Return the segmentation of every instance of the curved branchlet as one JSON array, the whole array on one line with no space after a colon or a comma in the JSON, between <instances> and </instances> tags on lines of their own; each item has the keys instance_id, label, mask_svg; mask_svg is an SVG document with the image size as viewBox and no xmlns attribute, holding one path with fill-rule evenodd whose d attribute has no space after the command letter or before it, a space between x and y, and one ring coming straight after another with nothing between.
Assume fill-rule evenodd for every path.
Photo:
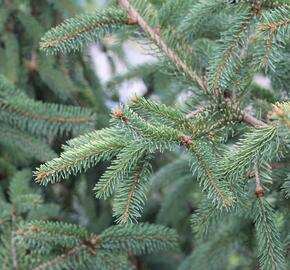
<instances>
[{"instance_id":1,"label":"curved branchlet","mask_svg":"<svg viewBox=\"0 0 290 270\"><path fill-rule=\"evenodd\" d=\"M107 137L107 132L101 132L99 135L98 132L93 132L94 136L94 140L90 140L90 136L86 135L80 138L80 143L77 143L71 140L72 147L66 146L64 151L59 158L56 158L50 161L45 164L40 166L35 173L36 181L41 184L54 183L60 181L61 178L66 178L69 176L85 170L96 164L102 160L106 160L110 159L125 147L128 142L121 137L113 137L115 138ZM86 140L86 143L83 143L83 140ZM111 130L108 130L109 135Z\"/></svg>"},{"instance_id":2,"label":"curved branchlet","mask_svg":"<svg viewBox=\"0 0 290 270\"><path fill-rule=\"evenodd\" d=\"M274 159L278 152L280 140L278 136L278 128L271 126L267 126L265 127L261 127L252 131L246 134L237 144L234 149L231 149L229 154L225 158L222 162L222 171L225 176L231 178L233 182L237 174L243 174L247 173L252 170L254 165L257 158L263 158L264 161L269 162Z\"/></svg>"},{"instance_id":3,"label":"curved branchlet","mask_svg":"<svg viewBox=\"0 0 290 270\"><path fill-rule=\"evenodd\" d=\"M113 214L116 218L116 222L121 224L138 222L136 221L142 216L142 212L145 204L147 200L147 195L149 187L149 178L151 171L151 166L149 162L149 157L144 154L138 161L134 169L129 172L127 177L124 177L123 181L118 187L118 189L114 198L113 207Z\"/></svg>"},{"instance_id":4,"label":"curved branchlet","mask_svg":"<svg viewBox=\"0 0 290 270\"><path fill-rule=\"evenodd\" d=\"M202 79L197 75L195 71L182 60L178 54L174 52L171 48L169 48L165 42L160 36L158 32L153 30L135 8L131 5L129 1L125 0L119 0L119 4L127 11L129 16L133 19L134 22L139 25L142 29L149 37L161 50L165 54L168 59L174 63L177 67L179 69L188 77L193 81L197 83L198 87L206 91L207 91L207 87Z\"/></svg>"},{"instance_id":5,"label":"curved branchlet","mask_svg":"<svg viewBox=\"0 0 290 270\"><path fill-rule=\"evenodd\" d=\"M273 10L262 13L262 17L260 22L257 28L257 37L253 62L258 69L262 69L275 71L276 64L283 58L283 50L285 47L287 42L287 38L290 33L290 5L285 7L279 7Z\"/></svg>"},{"instance_id":6,"label":"curved branchlet","mask_svg":"<svg viewBox=\"0 0 290 270\"><path fill-rule=\"evenodd\" d=\"M134 111L140 114L144 117L146 117L155 122L162 123L176 128L192 130L193 126L193 122L187 118L186 114L182 113L178 108L170 107L163 104L158 103L151 100L135 96L131 100L130 108Z\"/></svg>"},{"instance_id":7,"label":"curved branchlet","mask_svg":"<svg viewBox=\"0 0 290 270\"><path fill-rule=\"evenodd\" d=\"M187 35L188 35L189 32L193 37L191 38L194 38L194 36L203 26L207 19L208 21L207 15L210 14L214 15L222 11L226 6L226 1L222 0L214 1L216 0L211 0L209 1L199 1L195 4L191 6L186 17L184 19L179 27L181 32Z\"/></svg>"},{"instance_id":8,"label":"curved branchlet","mask_svg":"<svg viewBox=\"0 0 290 270\"><path fill-rule=\"evenodd\" d=\"M99 10L94 12L88 13L75 18L68 19L60 25L52 29L48 32L44 36L41 41L40 46L46 53L50 54L54 54L59 51L64 52L76 51L81 49L84 45L98 40L102 37L109 33L111 33L118 29L120 29L123 25L130 24L127 14L121 10L113 8L109 8L103 11Z\"/></svg>"},{"instance_id":9,"label":"curved branchlet","mask_svg":"<svg viewBox=\"0 0 290 270\"><path fill-rule=\"evenodd\" d=\"M144 155L145 148L141 145L133 145L125 148L120 151L116 158L112 163L96 185L95 189L97 197L105 199L113 193L115 187L118 186L121 181L123 181L126 176L138 166L139 159Z\"/></svg>"},{"instance_id":10,"label":"curved branchlet","mask_svg":"<svg viewBox=\"0 0 290 270\"><path fill-rule=\"evenodd\" d=\"M257 237L258 243L259 255L260 265L261 269L282 269L280 270L286 269L283 247L281 241L277 224L275 221L275 215L272 207L266 199L262 197L258 197L255 202L253 206L253 218L254 218Z\"/></svg>"},{"instance_id":11,"label":"curved branchlet","mask_svg":"<svg viewBox=\"0 0 290 270\"><path fill-rule=\"evenodd\" d=\"M160 225L151 225L147 224L120 226L111 226L99 235L91 234L84 228L73 224L51 222L35 221L21 224L16 232L17 240L21 243L25 244L29 250L35 250L35 253L39 255L45 253L51 247L57 249L60 253L45 261L36 266L33 270L37 270L51 268L53 269L60 266L73 268L78 267L95 267L97 262L97 267L106 267L104 269L131 269L131 265L127 259L127 254L143 254L157 252L161 250L172 250L176 249L177 236L174 230L168 229ZM114 255L115 259L111 256ZM125 266L130 268L124 268Z\"/></svg>"},{"instance_id":12,"label":"curved branchlet","mask_svg":"<svg viewBox=\"0 0 290 270\"><path fill-rule=\"evenodd\" d=\"M197 174L197 178L201 185L203 191L206 191L209 199L212 200L213 204L217 206L217 208L229 208L233 206L233 195L229 187L228 183L224 179L220 179L218 173L217 162L217 158L216 154L208 143L204 142L200 142L191 146L190 150L192 151L193 155L191 167L192 172Z\"/></svg>"},{"instance_id":13,"label":"curved branchlet","mask_svg":"<svg viewBox=\"0 0 290 270\"><path fill-rule=\"evenodd\" d=\"M234 74L241 62L242 57L241 52L243 48L245 49L247 43L249 27L251 22L255 15L249 7L241 14L239 14L233 23L233 26L227 31L223 33L221 38L220 43L215 52L210 64L209 73L210 85L213 92L216 96L219 96L221 91L229 86L229 82L231 81Z\"/></svg>"},{"instance_id":14,"label":"curved branchlet","mask_svg":"<svg viewBox=\"0 0 290 270\"><path fill-rule=\"evenodd\" d=\"M2 75L0 77L0 120L8 124L11 124L20 129L35 135L50 136L58 134L68 134L69 132L80 133L85 129L91 129L94 127L95 117L93 113L89 110L84 108L74 106L54 104L52 103L44 103L40 101L36 101L28 97L24 92L17 88Z\"/></svg>"}]
</instances>

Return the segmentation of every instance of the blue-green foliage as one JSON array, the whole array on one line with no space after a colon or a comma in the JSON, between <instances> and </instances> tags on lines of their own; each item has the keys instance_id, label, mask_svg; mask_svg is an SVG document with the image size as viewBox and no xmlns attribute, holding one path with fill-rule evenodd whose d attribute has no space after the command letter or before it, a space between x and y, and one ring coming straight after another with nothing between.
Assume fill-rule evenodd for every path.
<instances>
[{"instance_id":1,"label":"blue-green foliage","mask_svg":"<svg viewBox=\"0 0 290 270\"><path fill-rule=\"evenodd\" d=\"M0 97L0 103L1 109L0 116L0 120L35 135L48 136L52 136L56 134L62 134L71 132L80 133L85 128L92 128L94 125L94 115L88 110L80 107L70 106L66 106L55 104L44 103L40 101L35 101L27 96L24 92L18 89L3 76L0 76L0 88L1 92Z\"/></svg>"},{"instance_id":2,"label":"blue-green foliage","mask_svg":"<svg viewBox=\"0 0 290 270\"><path fill-rule=\"evenodd\" d=\"M45 204L40 192L31 192L28 186L22 186L19 179L26 176L21 173L12 181L8 193L5 189L0 204L6 210L0 213L1 242L4 248L0 255L3 265L20 269L109 269L156 268L140 255L175 248L179 240L184 254L170 253L176 264L181 261L179 269L256 269L258 264L261 270L288 270L289 193L290 105L288 100L289 92L289 1L225 1L184 0L180 1L118 0L119 5L98 10L68 19L45 34L39 45L47 54L57 54L57 58L47 58L34 49L28 50L17 41L18 32L9 33L10 25L0 30L5 32L0 50L1 59L11 59L0 70L6 77L0 76L0 124L5 157L6 147L13 147L13 136L21 138L14 145L40 160L53 159L39 166L34 173L37 182L44 185L52 184L83 172L87 173L71 181L45 188L45 199L61 201L70 211L68 216L79 224L72 224L57 218L55 205ZM131 67L127 73L113 77L104 87L110 90L128 78L142 77L148 87L147 98L137 97L113 110L108 126L68 140L58 158L41 140L53 145L52 139L57 135L67 135L79 133L94 127L95 117L90 110L81 107L91 106L94 111L106 113L106 108L97 92L103 87L85 66L85 60L80 55L64 56L62 52L75 52L111 33L120 33L112 41L102 43L102 49L108 52L113 63L115 58L114 50L123 58L122 44L116 44L131 37L150 44L150 52L161 61ZM27 37L34 44L43 30L42 20L50 22L54 11L66 9L65 16L76 13L77 7L68 1L49 1L53 8L52 14L45 13L40 20L29 19L30 6L27 0L15 13L17 28L27 32L30 26L36 24L35 37L28 32ZM59 99L67 104L81 103L79 108L36 101L15 86L31 80L23 89L38 99L55 101ZM272 80L271 90L256 89L256 73L264 73ZM147 223L134 224L141 220L161 223L176 228L181 235L179 239L174 230ZM22 77L23 68L17 67L28 61L28 75ZM117 98L109 91L104 94L109 104ZM160 268L171 269L159 258ZM195 236L189 238L190 222ZM118 225L110 226L112 215ZM20 60L21 54L30 56L24 61ZM94 193L99 200L95 202L90 200ZM0 166L5 166L5 158L1 158ZM8 251L12 258L4 258ZM47 7L45 1L39 8ZM9 19L3 16L3 24ZM29 145L33 145L33 150L29 151ZM90 170L93 166L97 167L96 171Z\"/></svg>"},{"instance_id":3,"label":"blue-green foliage","mask_svg":"<svg viewBox=\"0 0 290 270\"><path fill-rule=\"evenodd\" d=\"M258 241L259 257L261 269L285 269L285 263L283 247L280 239L277 224L275 221L275 217L274 212L270 204L266 200L262 198L258 198L255 203L253 207L253 217L254 217L257 236Z\"/></svg>"},{"instance_id":4,"label":"blue-green foliage","mask_svg":"<svg viewBox=\"0 0 290 270\"><path fill-rule=\"evenodd\" d=\"M117 9L112 8L102 11L97 11L85 14L75 18L68 19L60 25L52 29L43 37L40 45L43 50L50 54L54 54L59 51L66 52L75 51L81 49L84 45L100 39L105 35L114 31L118 29L127 23L127 18L126 13Z\"/></svg>"},{"instance_id":5,"label":"blue-green foliage","mask_svg":"<svg viewBox=\"0 0 290 270\"><path fill-rule=\"evenodd\" d=\"M84 269L93 269L97 266L103 269L133 269L132 264L127 260L128 254L141 254L157 252L168 249L172 250L176 249L177 236L174 230L166 228L163 226L146 224L122 226L111 226L99 235L90 232L85 228L81 226L57 221L48 221L49 218L58 218L59 210L56 206L52 212L53 204L43 204L43 200L41 194L35 191L30 187L31 175L30 170L24 170L17 173L12 180L9 189L9 195L11 199L11 204L5 202L5 198L1 194L0 201L1 210L0 219L0 241L1 245L0 256L1 265L7 269L12 269L11 267L16 264L22 269L59 269L59 267ZM39 207L43 213L36 216L40 219L43 214L43 220L32 220L33 212L38 211ZM13 257L7 255L12 253Z\"/></svg>"},{"instance_id":6,"label":"blue-green foliage","mask_svg":"<svg viewBox=\"0 0 290 270\"><path fill-rule=\"evenodd\" d=\"M123 105L113 112L110 130L97 131L97 134L106 134L110 137L103 139L104 145L98 141L97 153L92 147L94 140L93 135L77 138L69 142L61 156L40 167L36 172L37 181L45 183L52 182L85 169L104 159L104 153L109 149L108 159L113 158L112 162L95 186L96 196L103 199L113 196L113 215L118 223L136 222L145 204L148 189L149 159L168 150L177 154L186 152L185 161L189 167L172 162L150 179L158 185L150 189L155 192L164 191L160 179L168 178L164 182L173 186L162 201L158 221L174 225L181 230L175 221L182 220L189 212L186 204L174 201L190 198L191 193L199 199L199 210L193 209L192 222L196 238L206 238L210 236L214 228L222 223L224 219L239 219L253 207L252 218L256 225L258 251L261 269L284 269L284 253L272 212L263 196L272 196L273 185L271 163L289 157L289 103L272 106L264 101L256 102L262 106L258 110L251 109L251 88L254 72L264 72L269 65L274 84L283 86L276 91L288 91L287 87L279 82L289 79L289 71L274 74L275 66L288 54L289 6L283 1L183 1L179 3L169 0L162 4L143 1L125 1L119 1L124 16L129 24L136 24L156 47L155 54L161 58L161 65L168 74L193 91L185 110L138 97L134 97L128 105ZM181 265L181 269L188 269L193 260L196 269L212 269L216 267L228 269L231 252L231 238L235 232L229 224L230 236L221 230L221 237L216 236L204 243L199 239L200 249L195 248L191 256ZM84 29L90 29L90 18L85 15L66 22L48 33L41 45L51 52L77 50L92 39L89 32L80 30L78 24L88 20ZM134 77L151 76L150 65L142 65L133 68L126 74L114 77L108 84L109 88L126 79ZM208 263L203 262L203 258L212 253L212 248L221 243L222 237L227 237L229 245L219 249ZM227 253L218 264L214 262L223 252ZM195 180L199 184L203 197L196 190ZM254 126L250 130L243 125L241 121ZM244 267L250 267L251 263L238 262ZM72 37L72 43L67 43L67 37ZM238 245L243 246L243 241L237 241ZM246 221L250 221L250 215L246 215ZM287 191L287 181L283 188ZM94 17L99 20L99 13ZM169 215L170 208L174 213ZM113 20L111 26L116 26Z\"/></svg>"}]
</instances>

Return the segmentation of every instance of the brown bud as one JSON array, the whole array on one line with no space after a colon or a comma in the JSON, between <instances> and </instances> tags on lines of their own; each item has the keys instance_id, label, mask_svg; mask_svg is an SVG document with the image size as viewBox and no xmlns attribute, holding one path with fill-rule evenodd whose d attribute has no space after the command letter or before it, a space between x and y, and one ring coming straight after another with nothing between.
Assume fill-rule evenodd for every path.
<instances>
[{"instance_id":1,"label":"brown bud","mask_svg":"<svg viewBox=\"0 0 290 270\"><path fill-rule=\"evenodd\" d=\"M138 104L138 100L134 97L132 98L131 99L131 103L134 104Z\"/></svg>"},{"instance_id":2,"label":"brown bud","mask_svg":"<svg viewBox=\"0 0 290 270\"><path fill-rule=\"evenodd\" d=\"M193 144L193 142L191 136L188 136L184 134L183 133L180 137L180 144L186 146L184 147L190 148Z\"/></svg>"},{"instance_id":3,"label":"brown bud","mask_svg":"<svg viewBox=\"0 0 290 270\"><path fill-rule=\"evenodd\" d=\"M208 135L210 140L215 140L215 132L211 131L210 131Z\"/></svg>"},{"instance_id":4,"label":"brown bud","mask_svg":"<svg viewBox=\"0 0 290 270\"><path fill-rule=\"evenodd\" d=\"M284 113L283 112L279 107L275 106L274 111L276 114L276 115L280 117L283 116Z\"/></svg>"},{"instance_id":5,"label":"brown bud","mask_svg":"<svg viewBox=\"0 0 290 270\"><path fill-rule=\"evenodd\" d=\"M36 232L40 231L40 228L36 226L32 225L32 227L31 225L29 229L32 231L35 231Z\"/></svg>"},{"instance_id":6,"label":"brown bud","mask_svg":"<svg viewBox=\"0 0 290 270\"><path fill-rule=\"evenodd\" d=\"M128 118L127 116L123 116L123 114L121 110L120 109L116 109L113 114L115 115L113 116L117 119L119 119L125 122L126 123L128 122Z\"/></svg>"},{"instance_id":7,"label":"brown bud","mask_svg":"<svg viewBox=\"0 0 290 270\"><path fill-rule=\"evenodd\" d=\"M126 123L128 123L128 117L124 116L123 115L122 120Z\"/></svg>"},{"instance_id":8,"label":"brown bud","mask_svg":"<svg viewBox=\"0 0 290 270\"><path fill-rule=\"evenodd\" d=\"M28 69L30 73L31 73L37 70L37 64L33 61L29 62L29 64L27 66Z\"/></svg>"},{"instance_id":9,"label":"brown bud","mask_svg":"<svg viewBox=\"0 0 290 270\"><path fill-rule=\"evenodd\" d=\"M127 23L128 25L132 25L137 24L137 22L136 18L135 18L130 15L128 15Z\"/></svg>"},{"instance_id":10,"label":"brown bud","mask_svg":"<svg viewBox=\"0 0 290 270\"><path fill-rule=\"evenodd\" d=\"M270 23L272 24L269 24L271 32L274 33L275 32L277 28L275 23Z\"/></svg>"},{"instance_id":11,"label":"brown bud","mask_svg":"<svg viewBox=\"0 0 290 270\"><path fill-rule=\"evenodd\" d=\"M255 4L252 9L253 12L257 15L259 15L260 11L260 6L257 4Z\"/></svg>"},{"instance_id":12,"label":"brown bud","mask_svg":"<svg viewBox=\"0 0 290 270\"><path fill-rule=\"evenodd\" d=\"M42 180L49 175L47 174L49 173L40 173L42 174L38 174L36 178L37 181L41 181Z\"/></svg>"},{"instance_id":13,"label":"brown bud","mask_svg":"<svg viewBox=\"0 0 290 270\"><path fill-rule=\"evenodd\" d=\"M98 239L96 238L92 238L91 240L90 238L90 242L92 245L96 245L98 243Z\"/></svg>"},{"instance_id":14,"label":"brown bud","mask_svg":"<svg viewBox=\"0 0 290 270\"><path fill-rule=\"evenodd\" d=\"M123 115L121 110L120 109L116 109L114 112L114 117L118 119L121 119Z\"/></svg>"},{"instance_id":15,"label":"brown bud","mask_svg":"<svg viewBox=\"0 0 290 270\"><path fill-rule=\"evenodd\" d=\"M255 193L257 198L263 197L265 194L264 189L260 186L259 185L256 189Z\"/></svg>"},{"instance_id":16,"label":"brown bud","mask_svg":"<svg viewBox=\"0 0 290 270\"><path fill-rule=\"evenodd\" d=\"M16 235L24 235L24 231L22 230L18 230L14 233L16 233Z\"/></svg>"}]
</instances>

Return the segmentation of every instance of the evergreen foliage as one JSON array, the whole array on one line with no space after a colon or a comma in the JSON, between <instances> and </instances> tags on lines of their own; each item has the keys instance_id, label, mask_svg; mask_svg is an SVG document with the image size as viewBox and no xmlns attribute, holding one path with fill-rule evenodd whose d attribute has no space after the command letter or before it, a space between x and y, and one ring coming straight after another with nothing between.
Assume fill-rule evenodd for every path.
<instances>
[{"instance_id":1,"label":"evergreen foliage","mask_svg":"<svg viewBox=\"0 0 290 270\"><path fill-rule=\"evenodd\" d=\"M0 120L17 127L25 131L26 130L35 135L49 136L53 136L53 135L72 132L79 133L84 129L94 126L94 118L91 112L85 109L79 107L67 106L55 104L49 104L35 101L27 97L24 93L17 89L6 79L2 75L0 78L1 104L1 116Z\"/></svg>"},{"instance_id":2,"label":"evergreen foliage","mask_svg":"<svg viewBox=\"0 0 290 270\"><path fill-rule=\"evenodd\" d=\"M48 221L51 218L57 218L59 214L59 210L56 206L54 211L50 211L51 205L43 203L41 194L36 192L29 187L29 183L31 179L31 174L28 170L24 170L17 173L11 181L9 189L9 195L11 199L11 204L7 204L1 198L0 205L5 207L5 211L1 213L0 220L0 242L2 247L0 253L0 261L3 269L58 269L61 267L67 269L93 269L90 267L103 267L100 269L132 269L132 266L128 260L128 254L140 254L157 252L166 249L176 249L177 234L172 230L160 225L153 225L145 224L137 226L133 224L130 226L124 227L119 225L110 227L98 235L89 232L82 226L62 222ZM33 213L40 206L44 220L31 220Z\"/></svg>"},{"instance_id":3,"label":"evergreen foliage","mask_svg":"<svg viewBox=\"0 0 290 270\"><path fill-rule=\"evenodd\" d=\"M0 31L4 33L0 56L11 60L1 66L0 85L0 143L4 145L0 161L0 168L7 166L6 179L13 178L0 195L0 242L3 247L0 252L0 261L8 269L173 269L173 265L180 269L242 269L281 270L290 268L289 252L290 142L289 62L290 48L290 5L288 0L271 1L265 0L216 1L190 0L175 1L121 0L109 7L78 15L80 8L69 1L45 1L37 6L41 10L51 10L43 15L46 21L52 22L51 13L67 19L44 34L40 17L30 18L29 13L37 13L32 4L25 1L24 8L16 1L2 4L6 11L0 21ZM158 57L158 62L138 65L129 69L127 73L115 76L105 85L99 82L78 50L112 34L117 44L131 37L150 46L150 53ZM102 90L116 88L122 81L141 76L150 90L145 97L133 96L129 102L113 109L109 125L106 116L107 111L103 97L110 101L116 97ZM34 169L35 181L43 186L44 195L33 190L25 181L30 179L29 171L13 172L28 166ZM256 74L264 74L271 82L271 90L256 87ZM5 148L20 148L24 153L13 162L10 157L6 166L5 156L12 152ZM54 156L59 144L53 144L61 136L78 135L66 141L59 156ZM149 264L144 254L168 250L172 251L152 260L157 263ZM32 51L26 76L22 65L27 54L27 41ZM44 161L40 166L20 160L25 156ZM17 27L27 32L31 25L35 25L35 36L28 33L23 37ZM45 202L63 202L63 213L53 204ZM50 56L44 56L35 46L41 36L40 49ZM43 94L42 86L51 91L49 95ZM182 253L176 250L178 240ZM93 192L98 200L92 202ZM92 166L97 168L92 177ZM14 31L9 30L10 20ZM173 94L164 93L173 89ZM63 54L71 52L76 55Z\"/></svg>"},{"instance_id":4,"label":"evergreen foliage","mask_svg":"<svg viewBox=\"0 0 290 270\"><path fill-rule=\"evenodd\" d=\"M58 51L66 52L79 50L84 44L91 42L96 41L102 37L107 33L112 33L114 30L127 23L126 13L121 10L109 8L103 12L98 11L84 15L82 15L79 17L68 19L63 23L55 28L46 33L41 42L40 47L49 53L54 53Z\"/></svg>"},{"instance_id":5,"label":"evergreen foliage","mask_svg":"<svg viewBox=\"0 0 290 270\"><path fill-rule=\"evenodd\" d=\"M259 257L261 268L268 269L285 269L284 257L284 253L277 226L274 217L273 210L267 201L262 198L258 198L254 206L253 212L255 220L255 224L257 232L258 243L259 251Z\"/></svg>"}]
</instances>

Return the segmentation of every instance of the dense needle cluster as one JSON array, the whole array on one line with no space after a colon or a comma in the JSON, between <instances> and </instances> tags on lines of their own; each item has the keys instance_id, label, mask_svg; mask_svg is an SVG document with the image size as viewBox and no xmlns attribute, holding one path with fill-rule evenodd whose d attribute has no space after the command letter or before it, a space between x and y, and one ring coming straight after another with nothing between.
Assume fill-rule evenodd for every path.
<instances>
[{"instance_id":1,"label":"dense needle cluster","mask_svg":"<svg viewBox=\"0 0 290 270\"><path fill-rule=\"evenodd\" d=\"M67 53L80 51L86 45L112 35L120 42L131 37L149 45L158 62L131 67L126 74L118 74L100 88L112 94L123 81L142 76L153 90L152 98L135 96L126 104L122 104L113 110L107 128L98 122L98 112L107 110L99 107L91 73L84 65L81 55L72 55L72 62L82 65L84 85L88 86L88 92L78 92L78 84L66 81L74 89L60 97L68 100L78 98L92 109L68 105L59 105L36 101L15 86L15 81L4 73L0 77L0 121L2 137L0 143L11 144L11 134L17 134L23 140L28 140L41 150L33 156L45 162L34 171L35 181L49 189L48 184L56 184L65 179L71 179L97 166L98 178L86 182L79 176L80 183L88 186L100 203L99 210L107 202L112 211L114 225L97 233L88 231L85 227L52 220L51 213L44 217L29 213L34 209L26 200L34 205L43 200L40 195L22 193L18 180L12 180L9 190L10 205L4 217L0 217L0 228L10 219L8 228L0 239L6 245L0 260L11 250L14 255L9 265L35 263L34 269L122 269L157 269L158 265L164 269L240 269L285 270L290 267L289 253L290 237L289 231L290 163L290 104L289 100L290 62L290 1L248 0L231 1L227 0L168 0L164 2L144 0L119 0L113 6L69 18L43 35L39 48L50 56L40 55L39 65L33 65L33 70L56 94L63 85L51 80L44 75L54 73L42 64L55 56L70 57ZM59 157L40 139L62 135L79 135L65 142ZM175 253L165 255L166 260L152 257L155 264L133 256L168 249ZM262 88L255 81L255 74L264 74L271 82L271 89ZM28 252L27 260L17 262L18 246L22 253ZM83 202L86 198L77 187L76 196ZM102 227L108 216L104 216L95 223ZM182 252L175 250L179 240ZM24 144L22 150L33 153ZM186 91L185 99L177 102ZM161 224L147 224L144 220ZM60 61L51 66L62 66ZM97 126L96 130L86 131ZM23 177L21 172L16 178Z\"/></svg>"}]
</instances>

